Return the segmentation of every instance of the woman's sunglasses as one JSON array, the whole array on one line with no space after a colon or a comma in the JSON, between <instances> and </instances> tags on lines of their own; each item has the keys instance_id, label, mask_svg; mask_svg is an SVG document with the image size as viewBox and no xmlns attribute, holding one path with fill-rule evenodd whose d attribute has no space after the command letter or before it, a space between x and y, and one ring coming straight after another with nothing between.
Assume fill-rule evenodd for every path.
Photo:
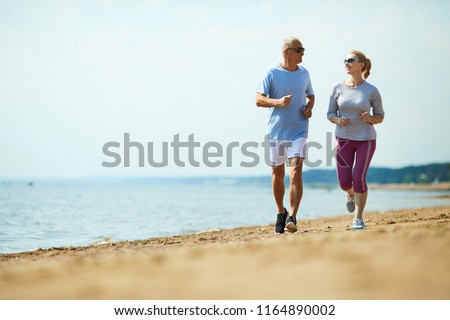
<instances>
[{"instance_id":1,"label":"woman's sunglasses","mask_svg":"<svg viewBox=\"0 0 450 320\"><path fill-rule=\"evenodd\" d=\"M344 65L346 63L352 64L350 63L356 62L360 62L360 61L354 58L348 58L350 59L345 59L344 61Z\"/></svg>"}]
</instances>

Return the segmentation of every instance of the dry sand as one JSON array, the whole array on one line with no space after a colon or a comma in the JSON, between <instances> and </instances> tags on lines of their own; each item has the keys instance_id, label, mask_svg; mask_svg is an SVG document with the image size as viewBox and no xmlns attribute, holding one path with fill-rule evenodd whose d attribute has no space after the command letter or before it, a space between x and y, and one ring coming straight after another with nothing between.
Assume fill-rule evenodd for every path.
<instances>
[{"instance_id":1,"label":"dry sand","mask_svg":"<svg viewBox=\"0 0 450 320\"><path fill-rule=\"evenodd\" d=\"M450 299L450 206L367 213L365 217L367 229L363 231L350 231L351 215L332 218L299 221L299 233L275 235L272 226L247 227L199 234L86 247L57 248L17 254L0 255L0 299L254 299Z\"/></svg>"}]
</instances>

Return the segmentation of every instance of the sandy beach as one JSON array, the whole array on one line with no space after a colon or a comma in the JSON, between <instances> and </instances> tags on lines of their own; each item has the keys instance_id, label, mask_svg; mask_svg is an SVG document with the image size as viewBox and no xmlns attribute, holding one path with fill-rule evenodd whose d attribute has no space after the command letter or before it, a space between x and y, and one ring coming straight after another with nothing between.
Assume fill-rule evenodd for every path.
<instances>
[{"instance_id":1,"label":"sandy beach","mask_svg":"<svg viewBox=\"0 0 450 320\"><path fill-rule=\"evenodd\" d=\"M351 215L332 218L299 221L299 233L274 235L273 225L220 230L190 235L80 247L57 248L14 254L0 254L0 299L246 299L450 299L450 206L383 212L370 212L365 215L367 229L363 231L350 231Z\"/></svg>"}]
</instances>

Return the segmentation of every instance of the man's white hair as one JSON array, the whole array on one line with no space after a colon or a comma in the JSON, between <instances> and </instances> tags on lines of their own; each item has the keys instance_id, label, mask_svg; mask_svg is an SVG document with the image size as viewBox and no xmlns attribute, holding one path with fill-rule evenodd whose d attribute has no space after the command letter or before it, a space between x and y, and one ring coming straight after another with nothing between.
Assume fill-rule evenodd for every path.
<instances>
[{"instance_id":1,"label":"man's white hair","mask_svg":"<svg viewBox=\"0 0 450 320\"><path fill-rule=\"evenodd\" d=\"M294 36L290 36L284 39L283 38L282 45L282 51L283 51L288 48L290 48L292 47L294 42L300 42L299 38Z\"/></svg>"}]
</instances>

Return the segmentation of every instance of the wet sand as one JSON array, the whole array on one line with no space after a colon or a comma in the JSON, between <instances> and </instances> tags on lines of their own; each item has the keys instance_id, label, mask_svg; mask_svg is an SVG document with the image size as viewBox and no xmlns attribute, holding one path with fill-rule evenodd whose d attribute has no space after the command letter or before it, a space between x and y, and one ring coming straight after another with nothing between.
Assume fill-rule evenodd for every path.
<instances>
[{"instance_id":1,"label":"wet sand","mask_svg":"<svg viewBox=\"0 0 450 320\"><path fill-rule=\"evenodd\" d=\"M450 299L450 206L410 209L387 212L373 212L365 214L366 231L350 231L352 215L312 220L299 220L299 232L292 234L274 235L274 225L240 228L173 237L107 244L97 246L57 248L14 254L0 254L0 299L238 299Z\"/></svg>"}]
</instances>

